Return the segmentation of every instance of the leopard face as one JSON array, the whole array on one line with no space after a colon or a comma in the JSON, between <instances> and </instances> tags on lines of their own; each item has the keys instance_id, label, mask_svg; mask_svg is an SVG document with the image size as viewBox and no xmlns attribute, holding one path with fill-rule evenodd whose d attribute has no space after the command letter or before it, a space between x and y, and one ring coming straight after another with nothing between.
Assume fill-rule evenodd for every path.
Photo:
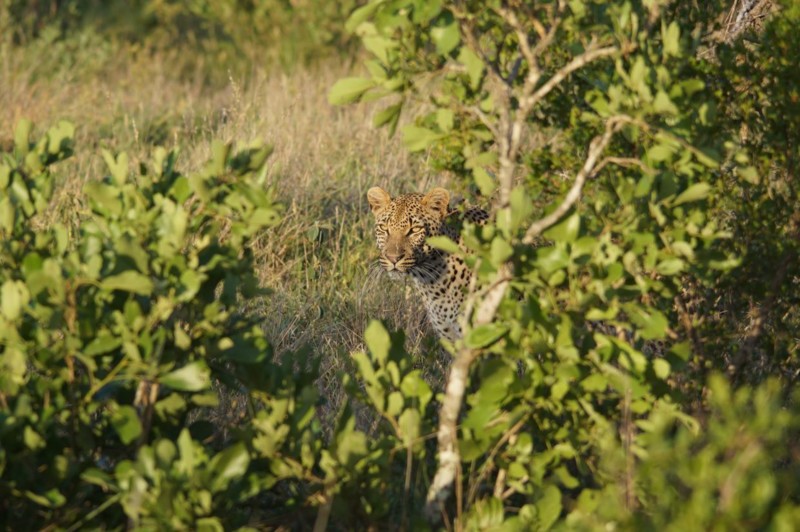
<instances>
[{"instance_id":1,"label":"leopard face","mask_svg":"<svg viewBox=\"0 0 800 532\"><path fill-rule=\"evenodd\" d=\"M444 234L456 242L460 241L458 225L445 222L457 222L461 217L455 213L448 213L449 194L445 189L435 188L426 194L407 194L392 198L382 188L374 187L368 191L368 199L376 221L375 235L380 255L379 262L391 277L410 276L425 308L429 321L439 336L454 341L461 336L459 317L466 290L471 278L471 271L460 256L448 254L427 244L427 238ZM478 208L464 212L464 218L476 223L482 223L488 214Z\"/></svg>"},{"instance_id":2,"label":"leopard face","mask_svg":"<svg viewBox=\"0 0 800 532\"><path fill-rule=\"evenodd\" d=\"M443 253L427 245L427 238L442 234L449 204L449 194L445 189L435 188L425 195L414 193L391 198L388 193L378 187L372 187L368 193L368 199L376 220L375 233L377 245L380 252L379 263L390 275L407 274L423 278L430 278L442 267Z\"/></svg>"}]
</instances>

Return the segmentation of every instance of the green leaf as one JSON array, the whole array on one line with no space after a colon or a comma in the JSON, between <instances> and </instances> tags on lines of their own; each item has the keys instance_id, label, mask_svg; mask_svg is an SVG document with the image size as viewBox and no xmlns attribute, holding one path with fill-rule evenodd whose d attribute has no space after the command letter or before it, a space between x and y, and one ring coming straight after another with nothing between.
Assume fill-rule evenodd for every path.
<instances>
[{"instance_id":1,"label":"green leaf","mask_svg":"<svg viewBox=\"0 0 800 532\"><path fill-rule=\"evenodd\" d=\"M478 166L478 167L473 168L472 172L475 183L478 187L482 195L489 197L493 193L496 188L496 184L494 178L482 167Z\"/></svg>"},{"instance_id":2,"label":"green leaf","mask_svg":"<svg viewBox=\"0 0 800 532\"><path fill-rule=\"evenodd\" d=\"M23 434L23 440L26 447L31 450L36 451L42 449L46 447L46 443L43 437L36 432L32 427L26 425Z\"/></svg>"},{"instance_id":3,"label":"green leaf","mask_svg":"<svg viewBox=\"0 0 800 532\"><path fill-rule=\"evenodd\" d=\"M419 411L415 409L409 408L404 411L398 420L398 424L400 431L400 436L405 446L410 446L419 438L421 422L421 417Z\"/></svg>"},{"instance_id":4,"label":"green leaf","mask_svg":"<svg viewBox=\"0 0 800 532\"><path fill-rule=\"evenodd\" d=\"M674 116L678 115L679 111L676 105L674 104L665 91L659 90L657 93L653 103L653 110L658 113Z\"/></svg>"},{"instance_id":5,"label":"green leaf","mask_svg":"<svg viewBox=\"0 0 800 532\"><path fill-rule=\"evenodd\" d=\"M701 182L692 185L682 192L672 203L675 206L690 202L698 201L706 198L711 190L711 186L707 183Z\"/></svg>"},{"instance_id":6,"label":"green leaf","mask_svg":"<svg viewBox=\"0 0 800 532\"><path fill-rule=\"evenodd\" d=\"M465 46L463 46L459 52L458 61L465 66L470 80L470 88L474 90L478 88L483 77L484 63L477 54Z\"/></svg>"},{"instance_id":7,"label":"green leaf","mask_svg":"<svg viewBox=\"0 0 800 532\"><path fill-rule=\"evenodd\" d=\"M84 355L92 357L101 354L107 353L117 348L121 345L122 341L119 337L111 334L106 330L98 332L94 339L84 348L83 353Z\"/></svg>"},{"instance_id":8,"label":"green leaf","mask_svg":"<svg viewBox=\"0 0 800 532\"><path fill-rule=\"evenodd\" d=\"M752 166L746 167L740 167L736 169L737 175L749 183L757 186L760 182L760 177L756 168Z\"/></svg>"},{"instance_id":9,"label":"green leaf","mask_svg":"<svg viewBox=\"0 0 800 532\"><path fill-rule=\"evenodd\" d=\"M542 496L535 504L537 510L538 522L537 530L546 531L550 529L555 523L560 515L562 507L560 490L556 486L550 485L544 489Z\"/></svg>"},{"instance_id":10,"label":"green leaf","mask_svg":"<svg viewBox=\"0 0 800 532\"><path fill-rule=\"evenodd\" d=\"M413 125L408 125L403 128L403 143L409 151L421 151L427 148L442 137L442 135L430 129Z\"/></svg>"},{"instance_id":11,"label":"green leaf","mask_svg":"<svg viewBox=\"0 0 800 532\"><path fill-rule=\"evenodd\" d=\"M491 323L478 326L470 331L469 332L465 340L466 346L470 348L480 348L487 347L501 338L509 329L504 325L495 323Z\"/></svg>"},{"instance_id":12,"label":"green leaf","mask_svg":"<svg viewBox=\"0 0 800 532\"><path fill-rule=\"evenodd\" d=\"M48 153L55 155L68 155L72 142L74 136L75 128L73 124L65 120L61 120L54 126L49 129L47 133L47 147Z\"/></svg>"},{"instance_id":13,"label":"green leaf","mask_svg":"<svg viewBox=\"0 0 800 532\"><path fill-rule=\"evenodd\" d=\"M666 259L658 263L656 270L659 274L667 276L673 276L685 270L685 261L679 258L675 257Z\"/></svg>"},{"instance_id":14,"label":"green leaf","mask_svg":"<svg viewBox=\"0 0 800 532\"><path fill-rule=\"evenodd\" d=\"M30 147L30 133L32 129L32 123L30 120L23 118L18 121L15 129L14 138L15 151L16 151L18 157L22 159L28 154Z\"/></svg>"},{"instance_id":15,"label":"green leaf","mask_svg":"<svg viewBox=\"0 0 800 532\"><path fill-rule=\"evenodd\" d=\"M63 505L67 502L66 498L55 488L44 493L44 495L40 495L30 491L25 491L25 496L35 503L48 508L57 508Z\"/></svg>"},{"instance_id":16,"label":"green leaf","mask_svg":"<svg viewBox=\"0 0 800 532\"><path fill-rule=\"evenodd\" d=\"M197 531L200 532L224 532L225 528L221 522L217 517L204 517L196 521Z\"/></svg>"},{"instance_id":17,"label":"green leaf","mask_svg":"<svg viewBox=\"0 0 800 532\"><path fill-rule=\"evenodd\" d=\"M436 26L431 29L431 40L435 43L437 51L440 55L447 55L460 43L460 35L458 23L453 21L448 24L443 26Z\"/></svg>"},{"instance_id":18,"label":"green leaf","mask_svg":"<svg viewBox=\"0 0 800 532\"><path fill-rule=\"evenodd\" d=\"M110 475L99 469L95 468L90 468L81 473L80 478L85 482L98 486L107 491L112 489L113 484L113 480Z\"/></svg>"},{"instance_id":19,"label":"green leaf","mask_svg":"<svg viewBox=\"0 0 800 532\"><path fill-rule=\"evenodd\" d=\"M393 40L377 34L373 35L366 35L362 38L362 42L365 48L370 52L383 64L389 64L389 51L397 48L398 44Z\"/></svg>"},{"instance_id":20,"label":"green leaf","mask_svg":"<svg viewBox=\"0 0 800 532\"><path fill-rule=\"evenodd\" d=\"M605 376L599 373L593 373L581 381L581 386L584 390L592 392L593 391L602 391L606 389L608 385L607 380Z\"/></svg>"},{"instance_id":21,"label":"green leaf","mask_svg":"<svg viewBox=\"0 0 800 532\"><path fill-rule=\"evenodd\" d=\"M476 501L467 515L466 522L466 529L473 531L488 531L515 530L515 527L504 527L503 524L508 525L508 522L504 523L504 512L503 503L498 497L488 497Z\"/></svg>"},{"instance_id":22,"label":"green leaf","mask_svg":"<svg viewBox=\"0 0 800 532\"><path fill-rule=\"evenodd\" d=\"M385 411L386 415L393 417L397 416L402 411L404 404L404 399L402 394L398 391L394 391L389 394L387 402Z\"/></svg>"},{"instance_id":23,"label":"green leaf","mask_svg":"<svg viewBox=\"0 0 800 532\"><path fill-rule=\"evenodd\" d=\"M491 264L498 268L501 265L513 255L514 249L502 236L498 235L492 240L490 251Z\"/></svg>"},{"instance_id":24,"label":"green leaf","mask_svg":"<svg viewBox=\"0 0 800 532\"><path fill-rule=\"evenodd\" d=\"M127 179L129 160L127 153L123 152L119 154L116 158L107 150L103 149L101 153L104 160L105 161L114 180L115 184L120 185L124 184Z\"/></svg>"},{"instance_id":25,"label":"green leaf","mask_svg":"<svg viewBox=\"0 0 800 532\"><path fill-rule=\"evenodd\" d=\"M365 341L374 358L382 366L386 363L391 345L391 339L389 334L381 322L375 320L371 320L366 329L364 335Z\"/></svg>"},{"instance_id":26,"label":"green leaf","mask_svg":"<svg viewBox=\"0 0 800 532\"><path fill-rule=\"evenodd\" d=\"M543 233L543 237L560 242L574 242L578 235L580 228L580 217L576 210L573 212L557 224L553 226Z\"/></svg>"},{"instance_id":27,"label":"green leaf","mask_svg":"<svg viewBox=\"0 0 800 532\"><path fill-rule=\"evenodd\" d=\"M0 298L1 300L0 309L5 317L9 320L16 320L20 315L23 304L23 293L18 283L9 279L5 281L0 289Z\"/></svg>"},{"instance_id":28,"label":"green leaf","mask_svg":"<svg viewBox=\"0 0 800 532\"><path fill-rule=\"evenodd\" d=\"M333 105L341 105L351 103L360 99L364 93L375 86L375 82L371 79L356 77L351 77L338 80L329 91L328 96L328 101Z\"/></svg>"},{"instance_id":29,"label":"green leaf","mask_svg":"<svg viewBox=\"0 0 800 532\"><path fill-rule=\"evenodd\" d=\"M8 234L12 231L17 213L9 196L0 197L0 230Z\"/></svg>"},{"instance_id":30,"label":"green leaf","mask_svg":"<svg viewBox=\"0 0 800 532\"><path fill-rule=\"evenodd\" d=\"M655 359L653 362L653 369L656 375L661 379L666 379L669 377L671 370L671 366L666 360L662 359Z\"/></svg>"},{"instance_id":31,"label":"green leaf","mask_svg":"<svg viewBox=\"0 0 800 532\"><path fill-rule=\"evenodd\" d=\"M650 161L657 162L668 160L672 156L674 149L670 146L663 144L658 144L651 147L647 150L647 157Z\"/></svg>"},{"instance_id":32,"label":"green leaf","mask_svg":"<svg viewBox=\"0 0 800 532\"><path fill-rule=\"evenodd\" d=\"M135 408L128 405L119 407L112 415L111 420L112 426L118 434L122 442L127 445L131 443L141 435L142 429L138 414Z\"/></svg>"},{"instance_id":33,"label":"green leaf","mask_svg":"<svg viewBox=\"0 0 800 532\"><path fill-rule=\"evenodd\" d=\"M345 30L349 33L354 33L358 26L372 17L376 10L381 6L381 2L370 2L353 11L345 23Z\"/></svg>"},{"instance_id":34,"label":"green leaf","mask_svg":"<svg viewBox=\"0 0 800 532\"><path fill-rule=\"evenodd\" d=\"M461 251L457 244L447 236L434 236L428 238L427 241L428 244L433 247L452 254L457 254Z\"/></svg>"},{"instance_id":35,"label":"green leaf","mask_svg":"<svg viewBox=\"0 0 800 532\"><path fill-rule=\"evenodd\" d=\"M109 213L113 215L119 215L122 210L122 202L120 198L119 190L117 187L109 185L96 181L89 181L84 186L84 191L92 206L95 211L101 213Z\"/></svg>"},{"instance_id":36,"label":"green leaf","mask_svg":"<svg viewBox=\"0 0 800 532\"><path fill-rule=\"evenodd\" d=\"M227 488L231 481L241 478L246 473L250 463L250 457L247 449L244 443L238 443L215 455L209 463L208 469L212 480L210 486L212 492L216 493Z\"/></svg>"},{"instance_id":37,"label":"green leaf","mask_svg":"<svg viewBox=\"0 0 800 532\"><path fill-rule=\"evenodd\" d=\"M444 108L436 110L436 118L437 124L440 130L445 133L449 133L453 129L454 123L454 113L451 109Z\"/></svg>"},{"instance_id":38,"label":"green leaf","mask_svg":"<svg viewBox=\"0 0 800 532\"><path fill-rule=\"evenodd\" d=\"M662 20L662 29L663 55L664 57L673 56L678 57L680 54L680 29L678 24L676 21L672 21L668 26L665 26Z\"/></svg>"},{"instance_id":39,"label":"green leaf","mask_svg":"<svg viewBox=\"0 0 800 532\"><path fill-rule=\"evenodd\" d=\"M165 375L160 378L161 383L175 390L182 391L200 391L206 389L210 386L210 371L204 361L195 361Z\"/></svg>"},{"instance_id":40,"label":"green leaf","mask_svg":"<svg viewBox=\"0 0 800 532\"><path fill-rule=\"evenodd\" d=\"M121 290L143 295L150 295L153 290L153 284L149 277L143 274L133 270L128 270L119 274L108 277L101 282L102 287L107 290Z\"/></svg>"},{"instance_id":41,"label":"green leaf","mask_svg":"<svg viewBox=\"0 0 800 532\"><path fill-rule=\"evenodd\" d=\"M513 189L509 198L511 210L509 223L510 230L514 230L524 223L528 221L529 217L533 214L533 203L530 198L524 187L518 186Z\"/></svg>"},{"instance_id":42,"label":"green leaf","mask_svg":"<svg viewBox=\"0 0 800 532\"><path fill-rule=\"evenodd\" d=\"M564 379L559 379L552 385L551 390L551 396L554 401L561 401L565 395L566 395L570 388L569 382Z\"/></svg>"},{"instance_id":43,"label":"green leaf","mask_svg":"<svg viewBox=\"0 0 800 532\"><path fill-rule=\"evenodd\" d=\"M509 393L509 389L516 377L515 372L509 364L501 360L494 359L485 363L481 369L480 378L480 386L476 399L480 404L491 405L498 405L505 396Z\"/></svg>"},{"instance_id":44,"label":"green leaf","mask_svg":"<svg viewBox=\"0 0 800 532\"><path fill-rule=\"evenodd\" d=\"M400 390L405 397L413 398L415 397L419 399L420 409L422 412L433 396L433 393L430 387L422 378L420 370L414 370L404 376L400 386Z\"/></svg>"},{"instance_id":45,"label":"green leaf","mask_svg":"<svg viewBox=\"0 0 800 532\"><path fill-rule=\"evenodd\" d=\"M373 127L381 127L388 124L390 136L392 135L396 129L401 113L403 103L402 101L396 104L391 105L376 113L373 119Z\"/></svg>"},{"instance_id":46,"label":"green leaf","mask_svg":"<svg viewBox=\"0 0 800 532\"><path fill-rule=\"evenodd\" d=\"M626 310L629 314L630 320L637 326L639 335L646 340L660 339L665 337L667 328L669 323L665 315L657 309L651 309L647 310L636 305L626 305Z\"/></svg>"}]
</instances>

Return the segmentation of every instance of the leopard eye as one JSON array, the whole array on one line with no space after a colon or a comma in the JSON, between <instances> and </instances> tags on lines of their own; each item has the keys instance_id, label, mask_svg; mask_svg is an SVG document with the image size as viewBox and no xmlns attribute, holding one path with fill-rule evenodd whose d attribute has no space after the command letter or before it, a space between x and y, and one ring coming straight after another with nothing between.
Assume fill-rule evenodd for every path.
<instances>
[{"instance_id":1,"label":"leopard eye","mask_svg":"<svg viewBox=\"0 0 800 532\"><path fill-rule=\"evenodd\" d=\"M385 224L379 223L378 225L377 223L376 229L380 232L385 232L387 231L387 227Z\"/></svg>"},{"instance_id":2,"label":"leopard eye","mask_svg":"<svg viewBox=\"0 0 800 532\"><path fill-rule=\"evenodd\" d=\"M425 231L425 227L421 225L416 225L411 227L410 232L416 234L422 233Z\"/></svg>"}]
</instances>

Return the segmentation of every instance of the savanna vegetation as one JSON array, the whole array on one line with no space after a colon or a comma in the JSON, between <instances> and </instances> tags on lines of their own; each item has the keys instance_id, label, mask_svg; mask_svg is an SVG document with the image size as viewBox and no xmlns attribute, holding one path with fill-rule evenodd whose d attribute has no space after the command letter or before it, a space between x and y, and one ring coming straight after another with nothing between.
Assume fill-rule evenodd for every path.
<instances>
[{"instance_id":1,"label":"savanna vegetation","mask_svg":"<svg viewBox=\"0 0 800 532\"><path fill-rule=\"evenodd\" d=\"M800 418L796 385L800 369L800 184L800 7L790 0L637 1L629 0L471 1L372 0L222 1L154 0L0 0L0 525L5 529L560 530L793 530L800 525ZM410 283L389 281L377 265L366 191L374 184L396 194L439 186L492 213L488 224L461 232L466 252L443 237L430 244L463 256L475 273L457 343L433 336Z\"/></svg>"}]
</instances>

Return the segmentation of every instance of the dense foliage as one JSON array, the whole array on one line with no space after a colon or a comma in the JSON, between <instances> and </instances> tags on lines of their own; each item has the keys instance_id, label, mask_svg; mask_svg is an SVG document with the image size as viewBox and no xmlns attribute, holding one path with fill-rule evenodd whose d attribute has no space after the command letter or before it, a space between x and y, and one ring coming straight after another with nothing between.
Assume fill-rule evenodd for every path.
<instances>
[{"instance_id":1,"label":"dense foliage","mask_svg":"<svg viewBox=\"0 0 800 532\"><path fill-rule=\"evenodd\" d=\"M281 431L288 447L314 444L308 412L316 400L312 382L271 363L270 348L254 318L238 311L239 297L252 298L259 292L248 242L279 219L279 208L258 176L271 150L258 145L235 152L220 142L203 172L186 176L177 171L176 154L159 150L131 176L127 154L103 153L110 175L84 186L89 208L76 230L46 219L58 163L72 154L74 126L63 121L35 143L29 142L30 122L17 125L15 148L0 161L2 235L0 342L2 353L0 460L3 528L38 528L48 524L77 528L99 518L108 525L129 522L140 526L217 528L244 522L232 507L283 478L302 475L305 467L279 458L284 443L273 432ZM211 387L212 379L249 390L245 400L250 412L258 411L229 441L214 444L213 410L220 398Z\"/></svg>"},{"instance_id":2,"label":"dense foliage","mask_svg":"<svg viewBox=\"0 0 800 532\"><path fill-rule=\"evenodd\" d=\"M365 75L339 81L328 94L334 104L384 99L373 124L399 131L409 151L422 153L476 203L491 205L492 219L484 228L467 225L462 236L477 282L465 309L463 341L443 344L450 367L446 386L430 378L429 360L407 352L406 334L373 320L364 331L365 350L352 353L338 374L318 374L319 353L301 351L278 361L261 325L274 297L258 283L255 250L278 226L285 211L266 177L270 146L212 143L208 161L188 172L178 152L156 147L145 161L98 148L105 176L82 183L80 207L65 223L51 207L65 169L78 149L73 125L62 121L40 135L23 119L0 145L0 523L3 528L211 529L276 528L535 530L562 529L793 529L800 521L800 419L797 408L800 211L797 187L800 153L799 8L787 1L759 27L748 27L740 4L607 0L549 2L373 0L352 11L357 2L174 2L136 1L118 36L163 50L189 39L221 63L234 56L247 65L266 44L297 42L310 47L286 53L288 63L345 44L352 32L366 48ZM0 2L1 46L70 46L69 34L99 35L121 6L91 1ZM328 397L322 379L336 380L346 399ZM431 244L461 254L453 243L440 237Z\"/></svg>"},{"instance_id":3,"label":"dense foliage","mask_svg":"<svg viewBox=\"0 0 800 532\"><path fill-rule=\"evenodd\" d=\"M457 527L478 528L514 522L526 528L549 528L561 518L591 527L613 522L639 526L791 526L798 518L795 459L767 449L781 441L797 449L797 420L786 411L794 404L790 392L797 375L797 155L797 62L788 51L797 46L797 6L786 6L759 35L702 38L721 30L722 5L691 9L666 2L545 2L534 5L500 2L373 2L355 12L348 23L369 50L368 77L343 79L330 91L331 102L345 103L367 97L391 100L374 122L395 129L405 108L417 113L401 130L408 149L430 151L437 161L494 204L495 223L462 235L480 282L467 309L465 340L453 347L452 384L472 376L462 402L458 386L448 387L440 412L439 467L428 496L428 510L456 520ZM724 376L708 377L710 370L724 371L733 383L758 383L772 375L783 380L731 393ZM754 426L746 402L758 403L756 418L779 432L775 440ZM434 244L457 254L456 246L439 239Z\"/></svg>"}]
</instances>

